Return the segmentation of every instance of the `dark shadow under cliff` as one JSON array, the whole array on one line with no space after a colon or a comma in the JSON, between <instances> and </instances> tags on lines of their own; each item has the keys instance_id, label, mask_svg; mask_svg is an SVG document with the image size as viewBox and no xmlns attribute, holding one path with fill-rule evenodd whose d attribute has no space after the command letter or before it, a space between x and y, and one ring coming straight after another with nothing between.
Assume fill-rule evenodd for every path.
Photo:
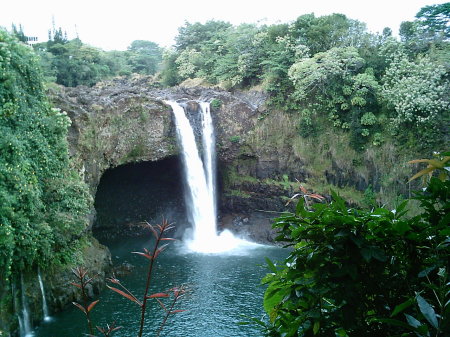
<instances>
[{"instance_id":1,"label":"dark shadow under cliff","mask_svg":"<svg viewBox=\"0 0 450 337\"><path fill-rule=\"evenodd\" d=\"M178 157L170 157L159 161L134 163L123 165L107 170L101 178L95 198L95 208L97 213L93 228L94 235L101 240L118 237L124 235L130 236L141 235L145 226L140 225L144 220L152 224L160 223L163 218L180 225L186 223L186 219L183 189L181 163Z\"/></svg>"}]
</instances>

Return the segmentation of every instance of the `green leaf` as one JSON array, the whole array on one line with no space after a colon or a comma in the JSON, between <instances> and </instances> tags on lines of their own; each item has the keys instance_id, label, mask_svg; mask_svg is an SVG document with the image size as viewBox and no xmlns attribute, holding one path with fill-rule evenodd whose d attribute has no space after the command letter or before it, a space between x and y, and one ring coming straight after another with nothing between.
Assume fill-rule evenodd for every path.
<instances>
[{"instance_id":1,"label":"green leaf","mask_svg":"<svg viewBox=\"0 0 450 337\"><path fill-rule=\"evenodd\" d=\"M408 323L411 327L416 328L420 327L422 324L418 320L411 316L407 314L405 314L406 319Z\"/></svg>"},{"instance_id":2,"label":"green leaf","mask_svg":"<svg viewBox=\"0 0 450 337\"><path fill-rule=\"evenodd\" d=\"M265 260L267 264L270 271L274 273L277 273L278 271L275 265L274 264L269 258L265 257Z\"/></svg>"},{"instance_id":3,"label":"green leaf","mask_svg":"<svg viewBox=\"0 0 450 337\"><path fill-rule=\"evenodd\" d=\"M364 247L364 248L361 249L360 252L365 261L368 262L371 260L372 256L371 252L369 248Z\"/></svg>"},{"instance_id":4,"label":"green leaf","mask_svg":"<svg viewBox=\"0 0 450 337\"><path fill-rule=\"evenodd\" d=\"M437 317L435 312L431 305L422 297L418 294L416 299L421 312L430 324L436 329L437 329L439 324L438 323Z\"/></svg>"},{"instance_id":5,"label":"green leaf","mask_svg":"<svg viewBox=\"0 0 450 337\"><path fill-rule=\"evenodd\" d=\"M338 207L336 208L340 210L344 213L345 212L346 214L347 209L345 205L345 201L333 190L331 190L331 194L334 202L332 203Z\"/></svg>"},{"instance_id":6,"label":"green leaf","mask_svg":"<svg viewBox=\"0 0 450 337\"><path fill-rule=\"evenodd\" d=\"M302 198L300 198L296 206L296 214L298 215L303 214L301 213L305 211L304 204L304 199Z\"/></svg>"},{"instance_id":7,"label":"green leaf","mask_svg":"<svg viewBox=\"0 0 450 337\"><path fill-rule=\"evenodd\" d=\"M377 319L373 320L375 321L388 324L390 325L399 326L405 328L409 330L416 330L412 326L407 324L402 321L394 319L390 319L384 318L382 319Z\"/></svg>"},{"instance_id":8,"label":"green leaf","mask_svg":"<svg viewBox=\"0 0 450 337\"><path fill-rule=\"evenodd\" d=\"M433 266L429 267L421 271L418 275L419 278L425 277L426 276L432 271L436 268L436 266Z\"/></svg>"},{"instance_id":9,"label":"green leaf","mask_svg":"<svg viewBox=\"0 0 450 337\"><path fill-rule=\"evenodd\" d=\"M371 215L376 216L386 216L390 217L393 213L387 209L383 208L376 208L371 214Z\"/></svg>"},{"instance_id":10,"label":"green leaf","mask_svg":"<svg viewBox=\"0 0 450 337\"><path fill-rule=\"evenodd\" d=\"M405 310L407 308L411 306L414 302L415 298L413 297L406 301L396 306L390 317L393 317Z\"/></svg>"},{"instance_id":11,"label":"green leaf","mask_svg":"<svg viewBox=\"0 0 450 337\"><path fill-rule=\"evenodd\" d=\"M443 218L441 220L440 219L439 226L445 226L449 224L450 222L450 212L446 214L445 214ZM450 228L446 228L447 230Z\"/></svg>"},{"instance_id":12,"label":"green leaf","mask_svg":"<svg viewBox=\"0 0 450 337\"><path fill-rule=\"evenodd\" d=\"M400 213L405 209L408 204L409 200L406 200L401 203L400 204L396 209L396 214Z\"/></svg>"},{"instance_id":13,"label":"green leaf","mask_svg":"<svg viewBox=\"0 0 450 337\"><path fill-rule=\"evenodd\" d=\"M371 246L373 247L363 247L361 250L361 254L366 261L367 262L368 262L373 258L382 262L385 262L387 259L386 255L384 253L380 248Z\"/></svg>"},{"instance_id":14,"label":"green leaf","mask_svg":"<svg viewBox=\"0 0 450 337\"><path fill-rule=\"evenodd\" d=\"M348 337L348 335L344 329L343 328L339 328L339 329L335 331L336 335L339 337Z\"/></svg>"},{"instance_id":15,"label":"green leaf","mask_svg":"<svg viewBox=\"0 0 450 337\"><path fill-rule=\"evenodd\" d=\"M276 314L274 310L277 305L281 302L288 292L288 290L284 288L280 288L280 285L277 283L273 283L268 286L264 295L263 305L265 310L269 316L272 322L274 319Z\"/></svg>"},{"instance_id":16,"label":"green leaf","mask_svg":"<svg viewBox=\"0 0 450 337\"><path fill-rule=\"evenodd\" d=\"M320 329L320 321L316 321L313 326L313 332L315 336L319 331Z\"/></svg>"},{"instance_id":17,"label":"green leaf","mask_svg":"<svg viewBox=\"0 0 450 337\"><path fill-rule=\"evenodd\" d=\"M403 235L408 231L412 229L411 228L410 226L407 222L401 221L400 221L393 224L393 228L398 234Z\"/></svg>"}]
</instances>

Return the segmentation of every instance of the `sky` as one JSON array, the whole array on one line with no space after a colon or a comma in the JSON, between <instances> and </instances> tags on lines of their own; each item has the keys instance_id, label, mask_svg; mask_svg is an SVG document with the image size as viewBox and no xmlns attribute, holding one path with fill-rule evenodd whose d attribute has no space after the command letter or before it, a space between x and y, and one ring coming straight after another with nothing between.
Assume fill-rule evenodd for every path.
<instances>
[{"instance_id":1,"label":"sky","mask_svg":"<svg viewBox=\"0 0 450 337\"><path fill-rule=\"evenodd\" d=\"M401 22L413 20L416 13L423 7L429 5L445 3L449 0L292 0L154 0L124 0L120 1L108 0L3 0L0 9L0 25L10 30L11 24L22 25L24 32L27 36L37 36L41 43L48 40L48 31L52 26L53 18L57 28L62 27L70 39L78 36L85 43L107 50L124 50L135 40L147 40L155 42L161 46L166 47L172 46L179 27L183 26L186 21L192 23L199 22L203 23L211 19L226 21L236 25L243 23L258 23L267 24L291 22L303 14L313 13L317 16L339 13L344 14L348 17L366 23L369 31L380 32L386 27L390 27L396 36Z\"/></svg>"}]
</instances>

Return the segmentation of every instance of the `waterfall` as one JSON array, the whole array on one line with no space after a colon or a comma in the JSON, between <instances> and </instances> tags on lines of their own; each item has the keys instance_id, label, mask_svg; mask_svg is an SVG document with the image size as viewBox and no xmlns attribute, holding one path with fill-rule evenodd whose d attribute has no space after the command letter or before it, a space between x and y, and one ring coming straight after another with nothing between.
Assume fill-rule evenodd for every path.
<instances>
[{"instance_id":1,"label":"waterfall","mask_svg":"<svg viewBox=\"0 0 450 337\"><path fill-rule=\"evenodd\" d=\"M216 230L215 203L213 198L211 198L211 193L208 184L204 166L199 154L193 130L188 119L185 114L183 107L174 102L168 102L172 107L176 123L178 139L181 145L185 179L187 188L187 198L188 215L194 226L194 231L192 241L192 246L202 246L212 238L217 237Z\"/></svg>"},{"instance_id":2,"label":"waterfall","mask_svg":"<svg viewBox=\"0 0 450 337\"><path fill-rule=\"evenodd\" d=\"M44 287L40 271L40 269L38 269L38 279L42 296L42 304L43 316L44 314L43 320L47 322L51 320L49 313L46 299Z\"/></svg>"},{"instance_id":3,"label":"waterfall","mask_svg":"<svg viewBox=\"0 0 450 337\"><path fill-rule=\"evenodd\" d=\"M21 275L21 301L22 307L21 314L22 315L18 314L19 325L20 337L28 337L33 336L31 325L30 314L29 316L28 305L26 299L25 288L23 279L23 275Z\"/></svg>"},{"instance_id":4,"label":"waterfall","mask_svg":"<svg viewBox=\"0 0 450 337\"><path fill-rule=\"evenodd\" d=\"M222 232L220 236L217 234L216 221L216 201L215 184L216 178L215 143L214 130L211 116L209 103L204 102L200 103L202 118L202 135L203 161L202 161L196 142L193 129L186 115L183 107L175 102L169 101L168 104L172 107L177 131L177 138L181 148L184 171L185 185L187 186L186 197L186 202L189 220L193 225L193 233L192 238L188 239L186 243L188 248L193 251L205 253L219 253L231 250L242 244L248 244L246 241L236 239L229 231Z\"/></svg>"},{"instance_id":5,"label":"waterfall","mask_svg":"<svg viewBox=\"0 0 450 337\"><path fill-rule=\"evenodd\" d=\"M201 102L200 105L202 113L202 130L203 152L203 158L206 178L209 198L213 203L213 211L214 219L218 218L217 217L217 204L216 193L215 189L216 183L216 163L215 140L214 129L211 115L210 110L210 104L205 102Z\"/></svg>"}]
</instances>

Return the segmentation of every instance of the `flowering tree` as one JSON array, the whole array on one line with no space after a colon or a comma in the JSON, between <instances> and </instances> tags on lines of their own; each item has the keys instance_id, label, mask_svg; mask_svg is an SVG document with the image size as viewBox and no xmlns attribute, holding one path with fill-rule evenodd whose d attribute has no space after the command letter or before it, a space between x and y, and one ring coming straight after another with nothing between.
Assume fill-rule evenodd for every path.
<instances>
[{"instance_id":1,"label":"flowering tree","mask_svg":"<svg viewBox=\"0 0 450 337\"><path fill-rule=\"evenodd\" d=\"M394 127L398 127L402 125L426 126L435 122L439 115L443 114L450 106L446 93L449 84L445 82L445 76L446 72L444 67L432 61L428 56L420 57L416 62L410 61L404 53L398 52L394 57L383 78L384 84L381 93L382 98L388 107L393 109L392 122Z\"/></svg>"}]
</instances>

